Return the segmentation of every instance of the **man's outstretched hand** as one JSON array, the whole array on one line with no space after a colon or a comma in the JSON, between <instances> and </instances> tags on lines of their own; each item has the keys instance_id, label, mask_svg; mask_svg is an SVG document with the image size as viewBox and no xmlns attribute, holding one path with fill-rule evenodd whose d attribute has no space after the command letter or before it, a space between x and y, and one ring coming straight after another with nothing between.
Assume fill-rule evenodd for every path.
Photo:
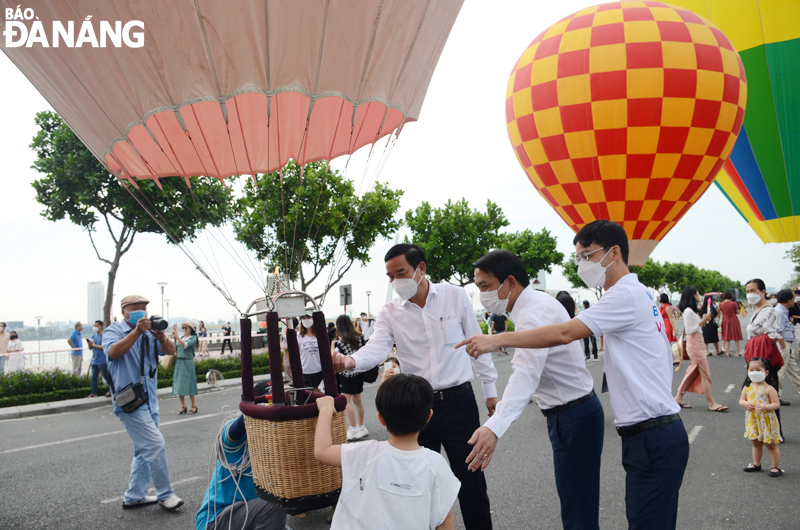
<instances>
[{"instance_id":1,"label":"man's outstretched hand","mask_svg":"<svg viewBox=\"0 0 800 530\"><path fill-rule=\"evenodd\" d=\"M336 351L332 351L332 357L334 368L336 372L351 371L355 369L355 360L351 357L340 353Z\"/></svg>"},{"instance_id":2,"label":"man's outstretched hand","mask_svg":"<svg viewBox=\"0 0 800 530\"><path fill-rule=\"evenodd\" d=\"M490 353L496 351L501 347L499 337L502 335L499 334L495 335L475 335L455 345L456 350L464 345L468 354L472 357L477 359L481 354Z\"/></svg>"}]
</instances>

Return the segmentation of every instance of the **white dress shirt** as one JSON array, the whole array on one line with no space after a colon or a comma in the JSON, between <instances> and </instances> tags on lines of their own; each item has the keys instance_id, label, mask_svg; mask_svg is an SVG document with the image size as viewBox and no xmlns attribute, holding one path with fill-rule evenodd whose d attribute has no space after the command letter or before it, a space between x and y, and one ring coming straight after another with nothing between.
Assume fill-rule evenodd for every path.
<instances>
[{"instance_id":1,"label":"white dress shirt","mask_svg":"<svg viewBox=\"0 0 800 530\"><path fill-rule=\"evenodd\" d=\"M482 382L485 399L497 397L496 384L497 372L489 355L483 355L473 360L466 352L466 347L455 349L454 345L469 336L482 334L465 289L456 286L429 282L429 290L424 307L396 298L382 307L376 320L374 331L368 343L351 357L356 361L355 371L365 371L379 364L391 353L393 344L397 345L397 353L403 373L421 376L429 382L435 391L447 389L472 380L474 368Z\"/></svg>"},{"instance_id":2,"label":"white dress shirt","mask_svg":"<svg viewBox=\"0 0 800 530\"><path fill-rule=\"evenodd\" d=\"M585 364L585 359L578 341L574 341L569 344L540 349L516 348L512 362L513 372L505 389L502 400L498 403L495 414L484 424L499 438L522 413L533 396L541 409L550 409L585 396L593 390L593 379ZM568 321L570 317L562 305L549 294L535 291L527 286L519 295L511 312L511 319L517 331L527 330Z\"/></svg>"},{"instance_id":3,"label":"white dress shirt","mask_svg":"<svg viewBox=\"0 0 800 530\"><path fill-rule=\"evenodd\" d=\"M673 358L661 315L655 301L647 288L639 282L636 274L630 273L619 279L617 283L606 292L597 303L577 316L596 336L603 336L605 341L605 369L611 406L617 426L627 426L653 418L678 413L681 409L671 393Z\"/></svg>"}]
</instances>

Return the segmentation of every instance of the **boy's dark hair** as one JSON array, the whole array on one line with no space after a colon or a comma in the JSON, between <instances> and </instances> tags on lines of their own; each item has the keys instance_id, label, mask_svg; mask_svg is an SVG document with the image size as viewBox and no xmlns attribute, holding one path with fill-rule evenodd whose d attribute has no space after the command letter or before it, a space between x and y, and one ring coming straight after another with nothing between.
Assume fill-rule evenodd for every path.
<instances>
[{"instance_id":1,"label":"boy's dark hair","mask_svg":"<svg viewBox=\"0 0 800 530\"><path fill-rule=\"evenodd\" d=\"M605 220L597 220L586 225L577 232L573 240L573 246L579 242L584 247L589 247L592 243L596 243L600 245L608 251L615 245L620 247L623 262L627 265L629 253L628 239L625 230L619 225L611 221Z\"/></svg>"},{"instance_id":2,"label":"boy's dark hair","mask_svg":"<svg viewBox=\"0 0 800 530\"><path fill-rule=\"evenodd\" d=\"M509 276L513 276L524 288L529 285L529 277L524 265L517 255L507 250L499 249L490 252L473 263L473 266L496 277L502 284Z\"/></svg>"},{"instance_id":3,"label":"boy's dark hair","mask_svg":"<svg viewBox=\"0 0 800 530\"><path fill-rule=\"evenodd\" d=\"M696 312L698 312L697 307L697 303L695 297L698 292L695 287L690 286L686 287L682 293L678 307L682 314L686 309L690 307Z\"/></svg>"},{"instance_id":4,"label":"boy's dark hair","mask_svg":"<svg viewBox=\"0 0 800 530\"><path fill-rule=\"evenodd\" d=\"M400 255L405 255L406 259L410 265L416 269L421 262L426 262L426 258L424 250L419 246L412 244L396 244L386 254L384 258L384 263Z\"/></svg>"},{"instance_id":5,"label":"boy's dark hair","mask_svg":"<svg viewBox=\"0 0 800 530\"><path fill-rule=\"evenodd\" d=\"M101 320L97 320L93 323L97 324L102 327L103 325L103 321Z\"/></svg>"},{"instance_id":6,"label":"boy's dark hair","mask_svg":"<svg viewBox=\"0 0 800 530\"><path fill-rule=\"evenodd\" d=\"M428 420L432 406L433 398L433 391L429 382L420 376L404 374L400 373L382 383L378 389L375 400L377 410L385 422L387 430L393 435L406 435L420 432L425 426Z\"/></svg>"},{"instance_id":7,"label":"boy's dark hair","mask_svg":"<svg viewBox=\"0 0 800 530\"><path fill-rule=\"evenodd\" d=\"M783 289L777 293L777 297L778 303L785 303L794 299L794 295L791 290L787 289Z\"/></svg>"}]
</instances>

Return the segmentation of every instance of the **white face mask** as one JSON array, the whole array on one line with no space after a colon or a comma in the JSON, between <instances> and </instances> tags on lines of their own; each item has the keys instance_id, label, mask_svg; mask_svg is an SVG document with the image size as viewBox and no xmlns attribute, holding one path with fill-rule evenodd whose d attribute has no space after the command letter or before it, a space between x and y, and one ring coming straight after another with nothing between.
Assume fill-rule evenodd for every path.
<instances>
[{"instance_id":1,"label":"white face mask","mask_svg":"<svg viewBox=\"0 0 800 530\"><path fill-rule=\"evenodd\" d=\"M397 293L400 298L404 300L408 300L414 296L417 292L418 287L421 282L424 275L421 275L419 281L414 281L413 276L410 278L397 278L392 281L392 287L395 293ZM416 275L417 269L415 269L414 275Z\"/></svg>"},{"instance_id":2,"label":"white face mask","mask_svg":"<svg viewBox=\"0 0 800 530\"><path fill-rule=\"evenodd\" d=\"M760 383L765 381L766 376L766 372L760 371L750 371L749 373L748 371L748 376L751 381L755 383Z\"/></svg>"},{"instance_id":3,"label":"white face mask","mask_svg":"<svg viewBox=\"0 0 800 530\"><path fill-rule=\"evenodd\" d=\"M367 318L365 317L361 317L361 321L364 322L368 321L367 320Z\"/></svg>"},{"instance_id":4,"label":"white face mask","mask_svg":"<svg viewBox=\"0 0 800 530\"><path fill-rule=\"evenodd\" d=\"M796 303L800 303L800 296L796 296L794 300L795 300Z\"/></svg>"},{"instance_id":5,"label":"white face mask","mask_svg":"<svg viewBox=\"0 0 800 530\"><path fill-rule=\"evenodd\" d=\"M604 268L601 263L610 251L610 248L599 262L585 261L581 261L578 267L577 273L583 282L590 288L604 287L606 276L606 270L609 265Z\"/></svg>"},{"instance_id":6,"label":"white face mask","mask_svg":"<svg viewBox=\"0 0 800 530\"><path fill-rule=\"evenodd\" d=\"M749 304L754 305L758 304L760 302L761 298L761 294L759 293L747 293L746 297Z\"/></svg>"},{"instance_id":7,"label":"white face mask","mask_svg":"<svg viewBox=\"0 0 800 530\"><path fill-rule=\"evenodd\" d=\"M480 292L480 302L489 313L493 313L502 314L506 311L508 302L511 294L510 289L508 296L504 299L499 299L499 291L505 282L505 280L498 289L491 291Z\"/></svg>"},{"instance_id":8,"label":"white face mask","mask_svg":"<svg viewBox=\"0 0 800 530\"><path fill-rule=\"evenodd\" d=\"M313 319L311 318L303 318L302 320L301 318L302 325L307 329L312 328L313 326Z\"/></svg>"},{"instance_id":9,"label":"white face mask","mask_svg":"<svg viewBox=\"0 0 800 530\"><path fill-rule=\"evenodd\" d=\"M769 303L774 306L777 305L778 302L777 299L772 298L772 299L769 300Z\"/></svg>"},{"instance_id":10,"label":"white face mask","mask_svg":"<svg viewBox=\"0 0 800 530\"><path fill-rule=\"evenodd\" d=\"M93 330L95 333L99 332L100 328L97 326L93 326Z\"/></svg>"}]
</instances>

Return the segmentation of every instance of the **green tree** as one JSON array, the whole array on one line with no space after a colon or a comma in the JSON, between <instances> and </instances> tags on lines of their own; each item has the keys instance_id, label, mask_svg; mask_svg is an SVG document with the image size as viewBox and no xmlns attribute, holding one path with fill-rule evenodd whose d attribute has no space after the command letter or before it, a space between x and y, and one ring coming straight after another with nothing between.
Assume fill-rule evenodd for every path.
<instances>
[{"instance_id":1,"label":"green tree","mask_svg":"<svg viewBox=\"0 0 800 530\"><path fill-rule=\"evenodd\" d=\"M648 258L644 265L640 266L630 265L628 267L631 272L637 274L639 281L646 286L653 289L658 290L662 289L664 287L665 283L664 271L662 265L658 262Z\"/></svg>"},{"instance_id":2,"label":"green tree","mask_svg":"<svg viewBox=\"0 0 800 530\"><path fill-rule=\"evenodd\" d=\"M670 292L681 292L687 287L692 286L698 289L702 293L718 291L722 291L732 288L738 288L743 290L743 285L739 282L723 275L718 271L699 268L693 264L681 263L672 263L666 262L663 265L664 277L664 285Z\"/></svg>"},{"instance_id":3,"label":"green tree","mask_svg":"<svg viewBox=\"0 0 800 530\"><path fill-rule=\"evenodd\" d=\"M498 248L503 241L498 231L509 224L500 207L491 201L487 201L485 212L470 208L468 202L463 198L455 203L450 200L441 208L433 208L428 202L424 202L414 210L405 212L405 221L412 233L410 241L406 240L423 248L426 254L427 275L435 282L447 281L463 287L474 281L474 268L472 263L493 248Z\"/></svg>"},{"instance_id":4,"label":"green tree","mask_svg":"<svg viewBox=\"0 0 800 530\"><path fill-rule=\"evenodd\" d=\"M532 279L541 271L552 272L553 265L560 265L564 259L564 254L557 251L557 240L546 228L535 233L529 229L518 232L501 235L501 247L518 255L525 266L526 270Z\"/></svg>"},{"instance_id":5,"label":"green tree","mask_svg":"<svg viewBox=\"0 0 800 530\"><path fill-rule=\"evenodd\" d=\"M327 270L329 275L324 288L314 298L321 299L337 283L356 261L365 264L369 262L369 251L378 237L388 238L399 229L401 222L395 218L403 191L390 189L386 184L378 183L361 197L357 196L353 182L345 179L338 171L330 170L324 162L309 163L303 169L291 160L281 171L259 176L256 184L249 177L244 185L242 197L238 199L238 213L233 222L236 238L257 254L270 270L277 265L305 290Z\"/></svg>"},{"instance_id":6,"label":"green tree","mask_svg":"<svg viewBox=\"0 0 800 530\"><path fill-rule=\"evenodd\" d=\"M36 192L36 200L46 208L41 214L46 220L57 221L67 218L87 231L98 259L109 265L108 282L104 310L104 323L110 325L114 286L122 256L130 249L137 233L162 233L174 244L194 239L200 230L209 225L217 226L225 222L230 213L230 197L224 187L213 178L194 177L191 190L183 178L166 178L160 180L161 190L153 180L138 180L139 191L135 192L139 199L145 196L153 213L157 212L159 223L139 204L126 187L131 184L118 181L93 155L55 112L46 111L37 114L35 120L39 129L30 146L38 156L32 167L45 176L31 183ZM92 236L101 218L114 243L113 258L103 258Z\"/></svg>"},{"instance_id":7,"label":"green tree","mask_svg":"<svg viewBox=\"0 0 800 530\"><path fill-rule=\"evenodd\" d=\"M785 257L791 261L794 265L793 274L791 279L785 287L790 288L792 284L800 282L800 244L795 244L785 253Z\"/></svg>"}]
</instances>

